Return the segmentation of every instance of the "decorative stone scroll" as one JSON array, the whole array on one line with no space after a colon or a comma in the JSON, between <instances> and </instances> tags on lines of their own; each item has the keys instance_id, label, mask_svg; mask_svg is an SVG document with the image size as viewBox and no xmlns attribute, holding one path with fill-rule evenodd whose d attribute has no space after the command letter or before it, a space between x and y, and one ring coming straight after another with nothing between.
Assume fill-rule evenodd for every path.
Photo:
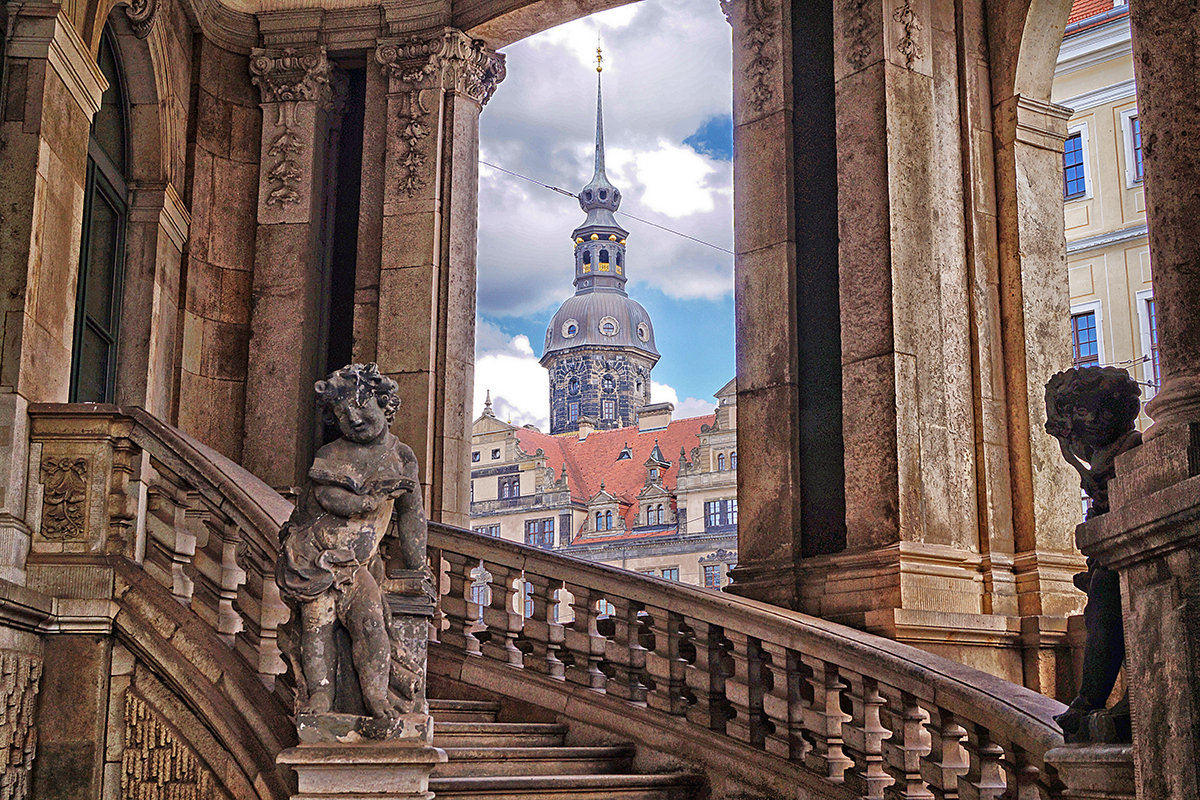
<instances>
[{"instance_id":1,"label":"decorative stone scroll","mask_svg":"<svg viewBox=\"0 0 1200 800\"><path fill-rule=\"evenodd\" d=\"M44 487L41 532L43 538L56 542L83 541L87 539L86 506L89 463L85 458L62 457L58 458L45 458L41 465L41 474Z\"/></svg>"},{"instance_id":2,"label":"decorative stone scroll","mask_svg":"<svg viewBox=\"0 0 1200 800\"><path fill-rule=\"evenodd\" d=\"M483 40L473 39L460 31L447 28L433 36L379 41L374 57L390 80L389 92L400 100L396 106L398 137L403 148L399 155L399 189L402 195L410 198L429 184L430 140L437 123L431 117L442 92L449 92L469 97L482 106L486 104L506 75L504 55L488 50Z\"/></svg>"},{"instance_id":3,"label":"decorative stone scroll","mask_svg":"<svg viewBox=\"0 0 1200 800\"><path fill-rule=\"evenodd\" d=\"M125 12L131 28L137 38L144 39L148 37L154 25L157 16L158 0L131 0L126 7Z\"/></svg>"},{"instance_id":4,"label":"decorative stone scroll","mask_svg":"<svg viewBox=\"0 0 1200 800\"><path fill-rule=\"evenodd\" d=\"M328 62L324 46L304 49L290 48L279 49L261 48L253 50L249 67L254 85L260 87L264 118L265 175L270 187L263 201L268 206L300 205L310 177L311 159L303 158L312 145L312 124L301 124L297 117L297 103L314 101L320 109L337 113L344 104L345 78ZM274 106L274 120L271 119L269 106Z\"/></svg>"},{"instance_id":5,"label":"decorative stone scroll","mask_svg":"<svg viewBox=\"0 0 1200 800\"><path fill-rule=\"evenodd\" d=\"M36 730L34 726L34 711L41 669L41 659L31 654L5 650L0 652L0 757L3 767L0 771L0 800L25 800L29 795L30 779L36 747Z\"/></svg>"}]
</instances>

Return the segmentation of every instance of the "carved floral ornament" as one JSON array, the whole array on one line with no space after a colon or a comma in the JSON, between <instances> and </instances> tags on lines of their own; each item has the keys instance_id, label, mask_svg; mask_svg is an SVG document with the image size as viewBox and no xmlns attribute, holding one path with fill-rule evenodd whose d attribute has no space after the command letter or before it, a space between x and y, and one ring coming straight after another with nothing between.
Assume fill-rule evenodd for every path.
<instances>
[{"instance_id":1,"label":"carved floral ornament","mask_svg":"<svg viewBox=\"0 0 1200 800\"><path fill-rule=\"evenodd\" d=\"M157 14L158 0L131 0L126 7L125 12L131 28L137 38L144 39L148 37L154 25Z\"/></svg>"},{"instance_id":2,"label":"carved floral ornament","mask_svg":"<svg viewBox=\"0 0 1200 800\"><path fill-rule=\"evenodd\" d=\"M770 79L777 63L774 53L774 40L778 33L776 9L771 0L720 0L720 6L728 22L733 26L738 10L742 8L742 23L740 40L750 56L745 68L745 96L751 108L756 112L762 112L775 97L775 90Z\"/></svg>"},{"instance_id":3,"label":"carved floral ornament","mask_svg":"<svg viewBox=\"0 0 1200 800\"><path fill-rule=\"evenodd\" d=\"M41 530L42 537L52 541L63 542L85 540L87 535L85 510L89 464L85 458L45 458L41 465L41 476L44 489Z\"/></svg>"}]
</instances>

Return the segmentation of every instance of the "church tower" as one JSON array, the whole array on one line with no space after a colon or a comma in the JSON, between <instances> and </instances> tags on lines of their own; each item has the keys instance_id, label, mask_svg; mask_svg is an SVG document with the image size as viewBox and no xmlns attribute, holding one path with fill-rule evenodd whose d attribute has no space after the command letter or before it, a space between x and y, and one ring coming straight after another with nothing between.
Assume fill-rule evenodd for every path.
<instances>
[{"instance_id":1,"label":"church tower","mask_svg":"<svg viewBox=\"0 0 1200 800\"><path fill-rule=\"evenodd\" d=\"M565 301L550 321L540 362L550 373L550 432L554 434L578 431L580 417L589 418L598 430L636 425L639 410L650 402L650 371L660 357L655 347L653 329L647 311L625 293L627 233L614 218L622 195L606 176L600 77L603 59L597 47L597 115L594 175L577 196L587 219L572 233L575 259L574 295Z\"/></svg>"}]
</instances>

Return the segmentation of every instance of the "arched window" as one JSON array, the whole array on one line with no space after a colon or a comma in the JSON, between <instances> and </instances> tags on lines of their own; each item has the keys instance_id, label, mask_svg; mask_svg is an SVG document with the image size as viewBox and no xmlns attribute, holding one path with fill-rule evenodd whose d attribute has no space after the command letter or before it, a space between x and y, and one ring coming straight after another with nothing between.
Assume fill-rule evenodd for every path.
<instances>
[{"instance_id":1,"label":"arched window","mask_svg":"<svg viewBox=\"0 0 1200 800\"><path fill-rule=\"evenodd\" d=\"M657 524L664 524L666 520L663 507L661 504L657 506L656 514L656 518Z\"/></svg>"},{"instance_id":2,"label":"arched window","mask_svg":"<svg viewBox=\"0 0 1200 800\"><path fill-rule=\"evenodd\" d=\"M592 262L591 254L590 250L584 249L582 259L583 259L582 263L585 264L590 265Z\"/></svg>"},{"instance_id":3,"label":"arched window","mask_svg":"<svg viewBox=\"0 0 1200 800\"><path fill-rule=\"evenodd\" d=\"M656 524L656 519L654 510L654 506L646 506L646 525L652 525Z\"/></svg>"},{"instance_id":4,"label":"arched window","mask_svg":"<svg viewBox=\"0 0 1200 800\"><path fill-rule=\"evenodd\" d=\"M725 455L720 453L718 456L718 471L724 471L726 462Z\"/></svg>"},{"instance_id":5,"label":"arched window","mask_svg":"<svg viewBox=\"0 0 1200 800\"><path fill-rule=\"evenodd\" d=\"M595 530L602 530L602 514L598 510L595 514Z\"/></svg>"},{"instance_id":6,"label":"arched window","mask_svg":"<svg viewBox=\"0 0 1200 800\"><path fill-rule=\"evenodd\" d=\"M112 402L114 397L119 319L128 200L126 173L128 160L127 105L122 76L112 34L106 27L99 47L98 64L108 83L100 108L93 120L89 136L72 359L70 399L77 402Z\"/></svg>"},{"instance_id":7,"label":"arched window","mask_svg":"<svg viewBox=\"0 0 1200 800\"><path fill-rule=\"evenodd\" d=\"M606 249L601 249L599 252L599 262L602 264L609 264L609 251Z\"/></svg>"},{"instance_id":8,"label":"arched window","mask_svg":"<svg viewBox=\"0 0 1200 800\"><path fill-rule=\"evenodd\" d=\"M737 452L733 451L730 455L730 467L733 471L737 469Z\"/></svg>"},{"instance_id":9,"label":"arched window","mask_svg":"<svg viewBox=\"0 0 1200 800\"><path fill-rule=\"evenodd\" d=\"M623 260L622 253L618 250L616 257L616 264L619 266L623 266Z\"/></svg>"},{"instance_id":10,"label":"arched window","mask_svg":"<svg viewBox=\"0 0 1200 800\"><path fill-rule=\"evenodd\" d=\"M605 530L611 530L613 526L612 523L612 511L605 511Z\"/></svg>"}]
</instances>

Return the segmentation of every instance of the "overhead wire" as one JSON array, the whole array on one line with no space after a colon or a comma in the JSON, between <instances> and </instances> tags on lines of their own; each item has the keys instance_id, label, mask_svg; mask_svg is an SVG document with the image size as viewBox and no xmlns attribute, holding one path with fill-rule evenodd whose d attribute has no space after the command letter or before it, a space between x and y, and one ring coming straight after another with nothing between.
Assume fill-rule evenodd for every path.
<instances>
[{"instance_id":1,"label":"overhead wire","mask_svg":"<svg viewBox=\"0 0 1200 800\"><path fill-rule=\"evenodd\" d=\"M730 255L734 255L733 251L704 240L623 211L614 212L638 222L725 253ZM578 199L578 195L565 189L542 182L530 177L481 159L478 163L503 173L566 196Z\"/></svg>"}]
</instances>

